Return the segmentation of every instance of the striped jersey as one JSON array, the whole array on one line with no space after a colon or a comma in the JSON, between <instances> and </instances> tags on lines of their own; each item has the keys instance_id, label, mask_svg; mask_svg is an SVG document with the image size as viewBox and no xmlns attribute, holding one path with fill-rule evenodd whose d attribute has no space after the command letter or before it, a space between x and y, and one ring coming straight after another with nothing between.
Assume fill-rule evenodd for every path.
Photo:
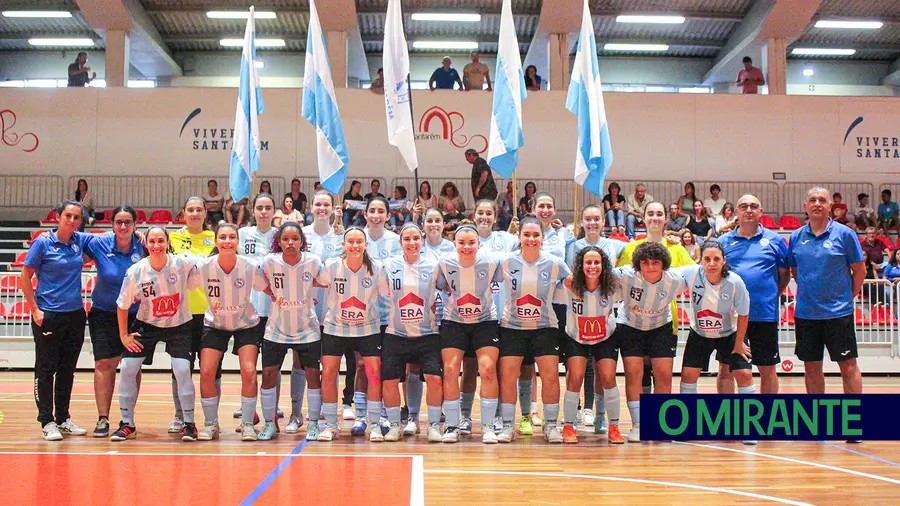
<instances>
[{"instance_id":1,"label":"striped jersey","mask_svg":"<svg viewBox=\"0 0 900 506\"><path fill-rule=\"evenodd\" d=\"M564 227L558 229L552 226L543 231L542 251L553 255L565 260L566 256L567 246L575 239L569 230Z\"/></svg>"},{"instance_id":2,"label":"striped jersey","mask_svg":"<svg viewBox=\"0 0 900 506\"><path fill-rule=\"evenodd\" d=\"M690 326L693 331L706 338L717 338L727 336L737 331L737 316L748 316L750 309L750 295L741 277L732 271L716 285L711 284L705 274L704 270L700 265L681 269L690 293Z\"/></svg>"},{"instance_id":3,"label":"striped jersey","mask_svg":"<svg viewBox=\"0 0 900 506\"><path fill-rule=\"evenodd\" d=\"M303 253L301 259L294 267L285 262L281 253L274 253L266 256L262 264L263 271L275 298L273 302L265 331L264 338L270 341L283 344L306 344L320 340L319 323L314 310L312 292L314 278L325 285L327 281L321 260L315 255Z\"/></svg>"},{"instance_id":4,"label":"striped jersey","mask_svg":"<svg viewBox=\"0 0 900 506\"><path fill-rule=\"evenodd\" d=\"M469 267L461 267L457 253L443 257L438 278L438 286L447 291L447 297L444 304L443 320L466 324L497 320L497 311L493 303L491 284L497 280L499 261L492 255L485 253L477 255L475 263Z\"/></svg>"},{"instance_id":5,"label":"striped jersey","mask_svg":"<svg viewBox=\"0 0 900 506\"><path fill-rule=\"evenodd\" d=\"M378 334L380 330L380 320L378 312L378 287L384 275L382 265L376 261L372 261L372 273L369 273L364 264L357 273L348 268L344 258L330 258L325 263L325 273L328 280L326 312L323 322L325 334L343 337L362 337Z\"/></svg>"},{"instance_id":6,"label":"striped jersey","mask_svg":"<svg viewBox=\"0 0 900 506\"><path fill-rule=\"evenodd\" d=\"M117 301L117 307L127 310L136 301L140 304L136 318L145 323L162 328L173 328L188 322L192 317L187 295L190 291L200 289L203 285L191 259L168 254L166 267L158 271L151 267L149 257L145 258L134 264L127 271Z\"/></svg>"},{"instance_id":7,"label":"striped jersey","mask_svg":"<svg viewBox=\"0 0 900 506\"><path fill-rule=\"evenodd\" d=\"M239 242L238 254L253 259L258 265L265 256L269 254L276 230L275 228L270 228L270 230L264 233L259 231L255 225L251 227L243 227L238 230ZM271 296L260 291L254 290L251 293L251 300L259 316L266 317L269 315L271 303Z\"/></svg>"},{"instance_id":8,"label":"striped jersey","mask_svg":"<svg viewBox=\"0 0 900 506\"><path fill-rule=\"evenodd\" d=\"M321 236L315 232L313 224L302 228L307 245L306 251L319 257L323 263L331 258L340 257L343 252L342 236L334 234L333 228L329 228L328 234ZM325 311L325 301L328 295L327 288L313 287L313 296L316 314L320 322L324 321Z\"/></svg>"},{"instance_id":9,"label":"striped jersey","mask_svg":"<svg viewBox=\"0 0 900 506\"><path fill-rule=\"evenodd\" d=\"M570 269L573 268L576 255L583 249L588 246L595 246L602 250L609 259L612 267L616 265L618 259L622 252L628 244L622 241L600 237L596 243L590 243L586 237L569 243L566 249L566 262Z\"/></svg>"},{"instance_id":10,"label":"striped jersey","mask_svg":"<svg viewBox=\"0 0 900 506\"><path fill-rule=\"evenodd\" d=\"M188 255L209 256L215 246L215 233L209 230L204 230L198 234L189 233L186 226L180 229L169 233L169 240L175 255ZM207 309L207 300L202 290L199 288L188 293L188 301L192 314L199 315L204 314Z\"/></svg>"},{"instance_id":11,"label":"striped jersey","mask_svg":"<svg viewBox=\"0 0 900 506\"><path fill-rule=\"evenodd\" d=\"M479 254L487 253L499 261L508 254L516 250L519 244L518 238L514 235L504 231L496 231L486 238L479 236L480 245L479 250ZM506 299L506 285L495 281L491 285L493 297L493 303L497 313L498 321L502 316L502 311L505 305Z\"/></svg>"},{"instance_id":12,"label":"striped jersey","mask_svg":"<svg viewBox=\"0 0 900 506\"><path fill-rule=\"evenodd\" d=\"M539 257L534 263L525 262L520 253L507 255L500 263L498 276L506 287L508 296L500 323L505 328L524 330L533 330L543 328L555 328L559 325L551 303L560 282L570 275L570 271L562 258L542 251Z\"/></svg>"},{"instance_id":13,"label":"striped jersey","mask_svg":"<svg viewBox=\"0 0 900 506\"><path fill-rule=\"evenodd\" d=\"M443 257L456 254L456 250L454 244L450 241L444 238L437 246L433 246L424 238L421 254L430 256L438 263ZM434 294L435 311L437 321L441 322L443 318L443 312L445 301L448 296L447 290L436 290Z\"/></svg>"},{"instance_id":14,"label":"striped jersey","mask_svg":"<svg viewBox=\"0 0 900 506\"><path fill-rule=\"evenodd\" d=\"M395 233L388 230L384 230L383 234L377 241L371 238L368 227L365 230L367 241L367 253L371 258L384 264L387 258L402 254L400 244L400 237ZM389 321L389 302L386 297L380 296L378 305L380 320L380 325L388 325Z\"/></svg>"},{"instance_id":15,"label":"striped jersey","mask_svg":"<svg viewBox=\"0 0 900 506\"><path fill-rule=\"evenodd\" d=\"M617 297L623 300L622 308L618 310L617 323L627 325L638 330L649 331L663 326L672 324L672 311L670 305L686 287L682 274L676 269L663 271L662 277L657 283L650 283L644 280L639 272L635 272L632 266L629 265L612 270L617 280Z\"/></svg>"},{"instance_id":16,"label":"striped jersey","mask_svg":"<svg viewBox=\"0 0 900 506\"><path fill-rule=\"evenodd\" d=\"M615 293L608 296L601 295L599 287L593 291L585 290L582 297L578 297L575 293L562 286L559 291L564 291L566 296L567 313L566 332L568 336L577 342L586 345L593 345L604 341L614 333L616 326L616 321L612 311L615 300Z\"/></svg>"},{"instance_id":17,"label":"striped jersey","mask_svg":"<svg viewBox=\"0 0 900 506\"><path fill-rule=\"evenodd\" d=\"M196 265L209 305L204 317L204 325L214 328L231 331L249 328L259 324L259 316L252 302L251 294L254 290L261 293L268 285L260 267L254 261L238 255L236 264L230 273L226 273L219 264L219 255L200 259Z\"/></svg>"},{"instance_id":18,"label":"striped jersey","mask_svg":"<svg viewBox=\"0 0 900 506\"><path fill-rule=\"evenodd\" d=\"M390 257L384 263L384 275L379 286L379 293L389 300L389 320L386 332L403 337L419 337L438 333L438 322L433 310L433 298L439 271L437 262L429 256L422 255L414 264L408 264L403 256Z\"/></svg>"}]
</instances>

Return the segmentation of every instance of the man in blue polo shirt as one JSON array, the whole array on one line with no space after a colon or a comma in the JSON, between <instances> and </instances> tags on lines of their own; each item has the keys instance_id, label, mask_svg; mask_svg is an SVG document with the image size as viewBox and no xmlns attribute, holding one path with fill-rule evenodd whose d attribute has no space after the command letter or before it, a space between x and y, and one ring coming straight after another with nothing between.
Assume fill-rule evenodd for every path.
<instances>
[{"instance_id":1,"label":"man in blue polo shirt","mask_svg":"<svg viewBox=\"0 0 900 506\"><path fill-rule=\"evenodd\" d=\"M429 88L433 91L436 89L443 89L454 90L454 84L459 84L459 91L465 91L463 85L462 81L456 69L451 68L451 60L449 56L445 56L442 61L442 66L435 70L429 80Z\"/></svg>"},{"instance_id":2,"label":"man in blue polo shirt","mask_svg":"<svg viewBox=\"0 0 900 506\"><path fill-rule=\"evenodd\" d=\"M854 294L859 293L866 275L861 247L856 233L845 226L830 219L832 201L830 191L815 186L807 192L805 207L809 220L808 224L793 232L790 238L788 260L798 285L795 315L796 325L796 354L805 364L805 381L808 394L824 394L825 385L822 367L824 348L828 349L831 360L837 362L841 373L845 393L862 393L861 375L856 360L858 355L854 324Z\"/></svg>"},{"instance_id":3,"label":"man in blue polo shirt","mask_svg":"<svg viewBox=\"0 0 900 506\"><path fill-rule=\"evenodd\" d=\"M779 297L790 280L787 258L788 248L783 238L778 234L761 226L760 220L764 210L757 196L748 194L741 197L737 203L738 227L717 239L723 247L726 260L731 267L744 281L751 295L749 321L747 333L752 353L752 363L758 367L761 379L761 394L778 394L779 385L776 367L780 360L778 337L778 326L779 316L778 305ZM734 385L730 372L726 366L717 378L720 393L733 393Z\"/></svg>"}]
</instances>

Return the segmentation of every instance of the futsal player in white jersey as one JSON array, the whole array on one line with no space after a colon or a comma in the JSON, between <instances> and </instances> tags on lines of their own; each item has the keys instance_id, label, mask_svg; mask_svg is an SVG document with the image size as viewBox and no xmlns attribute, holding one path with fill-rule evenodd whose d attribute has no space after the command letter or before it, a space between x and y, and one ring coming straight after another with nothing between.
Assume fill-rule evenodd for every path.
<instances>
[{"instance_id":1,"label":"futsal player in white jersey","mask_svg":"<svg viewBox=\"0 0 900 506\"><path fill-rule=\"evenodd\" d=\"M402 256L389 257L383 262L385 274L379 286L379 294L388 299L390 311L388 325L384 335L382 351L382 394L390 425L384 441L398 441L403 435L400 420L401 415L399 381L406 373L406 366L410 363L419 363L427 385L426 402L428 406L428 442L440 442L442 438L440 427L442 393L440 339L434 311L433 294L436 288L438 264L433 258L421 254L423 236L417 225L408 222L401 230Z\"/></svg>"},{"instance_id":2,"label":"futsal player in white jersey","mask_svg":"<svg viewBox=\"0 0 900 506\"><path fill-rule=\"evenodd\" d=\"M192 316L187 297L188 292L201 286L199 274L189 259L172 254L167 232L162 226L152 226L146 233L145 245L149 255L130 267L126 273L117 301L117 317L120 336L125 349L120 367L119 382L119 401L122 418L118 429L110 437L110 441L124 441L135 437L134 411L138 393L137 378L144 363L151 363L156 346L161 341L166 343L166 351L171 356L172 371L177 381L177 391L184 416L183 441L196 441L198 436L194 420L195 390L191 375L191 326ZM129 309L136 300L140 304L133 326L129 329Z\"/></svg>"},{"instance_id":3,"label":"futsal player in white jersey","mask_svg":"<svg viewBox=\"0 0 900 506\"><path fill-rule=\"evenodd\" d=\"M559 411L559 384L558 373L560 350L558 320L551 305L557 285L571 273L562 258L542 251L543 229L540 220L532 216L527 216L521 220L519 238L522 250L507 256L501 261L499 271L509 295L500 324L500 373L502 430L498 437L498 442L509 443L514 439L513 419L515 415L516 381L523 364L536 362L542 378L541 394L544 405L544 438L551 443L562 443L562 437L557 427Z\"/></svg>"},{"instance_id":4,"label":"futsal player in white jersey","mask_svg":"<svg viewBox=\"0 0 900 506\"><path fill-rule=\"evenodd\" d=\"M556 294L566 299L568 309L566 330L568 337L564 342L564 354L566 358L567 386L564 401L564 425L562 434L564 443L578 443L578 438L575 426L578 403L585 373L591 357L604 396L608 402L610 415L609 442L615 444L625 443L618 429L620 400L616 379L616 365L618 358L618 349L611 338L616 328L613 306L616 300L617 283L612 271L612 264L606 253L599 246L589 245L580 249L573 259L572 277L565 281L567 290L558 290Z\"/></svg>"},{"instance_id":5,"label":"futsal player in white jersey","mask_svg":"<svg viewBox=\"0 0 900 506\"><path fill-rule=\"evenodd\" d=\"M626 379L626 398L633 425L627 439L631 442L640 442L640 398L644 368L644 356L650 356L655 393L671 393L673 361L676 353L677 335L672 333L672 315L670 304L686 287L683 276L676 269L669 270L671 258L666 247L661 244L647 241L641 244L634 250L631 265L618 268L614 270L623 303L617 315L617 329L613 336L622 354Z\"/></svg>"},{"instance_id":6,"label":"futsal player in white jersey","mask_svg":"<svg viewBox=\"0 0 900 506\"><path fill-rule=\"evenodd\" d=\"M370 443L384 441L382 430L378 423L381 412L381 396L382 339L378 309L378 287L384 275L382 264L371 259L366 251L366 236L361 228L352 227L343 234L343 256L328 259L325 263L325 272L329 285L326 291L326 313L323 320L322 353L323 409L326 425L318 437L318 441L331 441L338 438L340 431L337 407L337 379L342 356L360 354L367 379L367 405L362 407L367 411Z\"/></svg>"},{"instance_id":7,"label":"futsal player in white jersey","mask_svg":"<svg viewBox=\"0 0 900 506\"><path fill-rule=\"evenodd\" d=\"M716 351L716 360L733 375L738 385L738 394L754 394L756 390L752 380L751 351L746 340L747 329L749 324L750 296L742 278L729 270L721 243L707 240L701 247L701 265L681 269L690 293L690 331L684 352L680 386L680 394L697 394L697 379L704 365L708 363L712 351ZM745 440L744 444L756 444L756 440Z\"/></svg>"},{"instance_id":8,"label":"futsal player in white jersey","mask_svg":"<svg viewBox=\"0 0 900 506\"><path fill-rule=\"evenodd\" d=\"M305 252L306 242L300 225L295 222L285 222L276 230L271 253L264 258L262 267L274 297L262 344L262 356L263 374L260 395L265 425L257 437L261 440L271 440L277 436L275 383L288 350L294 350L305 370L308 390L310 424L307 429L307 441L316 441L319 434L319 418L321 407L319 364L321 352L320 329L313 302L313 283L325 286L324 266L317 256Z\"/></svg>"},{"instance_id":9,"label":"futsal player in white jersey","mask_svg":"<svg viewBox=\"0 0 900 506\"><path fill-rule=\"evenodd\" d=\"M233 352L239 356L241 380L241 428L242 440L255 441L257 437L254 427L258 386L256 369L258 353L264 327L260 327L260 319L252 302L252 291L260 292L268 288L268 284L259 265L247 258L238 256L238 226L222 221L216 229L216 256L199 258L196 265L209 305L205 315L201 351L200 383L201 403L205 418L204 429L197 437L201 440L219 440L218 410L221 393L215 382L216 368L227 349L229 340L234 337Z\"/></svg>"},{"instance_id":10,"label":"futsal player in white jersey","mask_svg":"<svg viewBox=\"0 0 900 506\"><path fill-rule=\"evenodd\" d=\"M494 306L491 285L497 278L498 259L486 252L480 254L477 230L472 225L463 225L457 229L454 239L456 252L443 258L440 263L438 287L447 291L440 329L444 378L443 389L444 397L443 408L446 415L446 425L442 440L446 443L455 443L459 439L461 419L460 408L459 372L463 357L467 350L472 349L476 355L482 382L481 392L482 442L488 444L497 443L497 437L491 422L497 411L499 388L496 372L496 365L499 355L499 338L497 320L497 310Z\"/></svg>"}]
</instances>

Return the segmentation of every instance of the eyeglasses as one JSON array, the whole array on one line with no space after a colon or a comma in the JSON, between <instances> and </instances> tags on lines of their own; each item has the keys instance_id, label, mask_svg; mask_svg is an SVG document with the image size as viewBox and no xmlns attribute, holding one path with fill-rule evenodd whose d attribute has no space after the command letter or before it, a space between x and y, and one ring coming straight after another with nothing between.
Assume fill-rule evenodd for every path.
<instances>
[{"instance_id":1,"label":"eyeglasses","mask_svg":"<svg viewBox=\"0 0 900 506\"><path fill-rule=\"evenodd\" d=\"M738 209L743 210L751 209L752 210L756 210L760 209L761 205L756 203L744 203L737 205Z\"/></svg>"},{"instance_id":2,"label":"eyeglasses","mask_svg":"<svg viewBox=\"0 0 900 506\"><path fill-rule=\"evenodd\" d=\"M134 225L134 221L128 220L115 220L114 224L116 225L114 226L126 227Z\"/></svg>"}]
</instances>

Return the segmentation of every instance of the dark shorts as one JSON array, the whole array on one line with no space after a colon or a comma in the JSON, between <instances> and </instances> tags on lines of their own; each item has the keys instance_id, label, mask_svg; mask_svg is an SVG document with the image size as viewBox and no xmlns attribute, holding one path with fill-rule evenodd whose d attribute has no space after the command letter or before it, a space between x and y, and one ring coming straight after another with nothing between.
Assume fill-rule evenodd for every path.
<instances>
[{"instance_id":1,"label":"dark shorts","mask_svg":"<svg viewBox=\"0 0 900 506\"><path fill-rule=\"evenodd\" d=\"M301 367L318 369L320 360L322 346L320 341L304 344L287 344L277 343L264 339L262 343L262 365L264 368L269 367L276 367L281 368L288 350L293 350L295 357L299 357Z\"/></svg>"},{"instance_id":2,"label":"dark shorts","mask_svg":"<svg viewBox=\"0 0 900 506\"><path fill-rule=\"evenodd\" d=\"M593 357L595 361L606 359L616 361L618 360L620 344L615 331L613 334L601 342L590 345L580 343L568 336L562 342L562 348L565 359L573 357L581 357L588 358Z\"/></svg>"},{"instance_id":3,"label":"dark shorts","mask_svg":"<svg viewBox=\"0 0 900 506\"><path fill-rule=\"evenodd\" d=\"M435 334L412 338L408 338L386 333L382 345L382 381L399 380L406 377L406 364L413 363L420 365L421 374L426 375L442 376L442 363L440 339L439 335Z\"/></svg>"},{"instance_id":4,"label":"dark shorts","mask_svg":"<svg viewBox=\"0 0 900 506\"><path fill-rule=\"evenodd\" d=\"M119 357L123 355L124 349L118 327L117 313L104 311L92 308L88 316L88 322L91 339L92 348L95 361ZM133 326L135 320L134 315L129 315L128 324L129 328Z\"/></svg>"},{"instance_id":5,"label":"dark shorts","mask_svg":"<svg viewBox=\"0 0 900 506\"><path fill-rule=\"evenodd\" d=\"M677 345L677 336L673 334L671 324L666 324L658 328L647 331L639 330L629 326L619 324L613 336L619 335L622 357L643 357L648 356L652 358L675 358Z\"/></svg>"},{"instance_id":6,"label":"dark shorts","mask_svg":"<svg viewBox=\"0 0 900 506\"><path fill-rule=\"evenodd\" d=\"M781 362L778 339L778 322L759 322L749 321L746 336L750 344L752 355L752 364L759 366L774 366Z\"/></svg>"},{"instance_id":7,"label":"dark shorts","mask_svg":"<svg viewBox=\"0 0 900 506\"><path fill-rule=\"evenodd\" d=\"M440 330L441 349L449 348L463 350L467 357L469 349L473 352L472 357L475 351L485 347L494 347L499 348L500 344L497 321L490 321L468 324L464 324L452 321L443 321Z\"/></svg>"},{"instance_id":8,"label":"dark shorts","mask_svg":"<svg viewBox=\"0 0 900 506\"><path fill-rule=\"evenodd\" d=\"M190 343L191 351L193 354L191 359L193 362L195 356L197 356L202 348L202 340L204 329L204 317L203 313L198 315L192 315L192 319L188 323L190 326Z\"/></svg>"},{"instance_id":9,"label":"dark shorts","mask_svg":"<svg viewBox=\"0 0 900 506\"><path fill-rule=\"evenodd\" d=\"M238 350L245 346L259 346L263 336L264 328L259 324L253 327L232 331L205 326L203 330L201 348L207 348L214 349L223 353L227 351L228 343L232 336L234 337L233 353L237 354Z\"/></svg>"},{"instance_id":10,"label":"dark shorts","mask_svg":"<svg viewBox=\"0 0 900 506\"><path fill-rule=\"evenodd\" d=\"M144 348L139 352L135 353L125 349L122 354L123 358L144 358L144 364L152 365L156 346L160 342L166 343L166 351L173 359L178 358L190 361L192 359L191 338L192 322L188 322L179 326L170 328L160 328L136 319L131 327L131 332L140 334L137 340Z\"/></svg>"},{"instance_id":11,"label":"dark shorts","mask_svg":"<svg viewBox=\"0 0 900 506\"><path fill-rule=\"evenodd\" d=\"M796 340L795 353L802 362L822 362L824 354L824 348L827 348L832 361L837 362L858 358L858 353L853 314L840 318L821 320L808 320L796 318Z\"/></svg>"},{"instance_id":12,"label":"dark shorts","mask_svg":"<svg viewBox=\"0 0 900 506\"><path fill-rule=\"evenodd\" d=\"M683 367L696 368L701 369L709 363L709 358L712 352L716 350L716 358L718 362L727 364L732 371L744 369L748 370L752 368L751 364L738 354L732 353L735 344L736 332L720 338L707 338L699 335L692 330L689 334L683 356Z\"/></svg>"},{"instance_id":13,"label":"dark shorts","mask_svg":"<svg viewBox=\"0 0 900 506\"><path fill-rule=\"evenodd\" d=\"M341 337L323 333L322 336L322 356L329 356L336 357L351 356L355 352L359 352L362 357L382 357L382 338L381 334L376 334L368 336L354 337Z\"/></svg>"},{"instance_id":14,"label":"dark shorts","mask_svg":"<svg viewBox=\"0 0 900 506\"><path fill-rule=\"evenodd\" d=\"M544 328L533 330L521 330L500 327L500 357L510 356L515 357L523 357L523 365L534 365L536 357L549 356L560 356L559 332L557 328Z\"/></svg>"}]
</instances>

